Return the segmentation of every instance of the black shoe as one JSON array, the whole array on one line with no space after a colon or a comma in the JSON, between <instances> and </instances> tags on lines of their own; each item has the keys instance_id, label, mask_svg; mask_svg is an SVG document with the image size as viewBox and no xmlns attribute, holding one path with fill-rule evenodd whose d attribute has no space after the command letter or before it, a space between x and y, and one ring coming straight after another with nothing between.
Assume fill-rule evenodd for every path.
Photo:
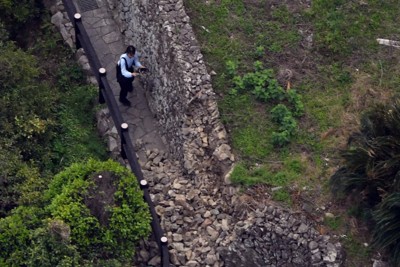
<instances>
[{"instance_id":1,"label":"black shoe","mask_svg":"<svg viewBox=\"0 0 400 267\"><path fill-rule=\"evenodd\" d=\"M131 106L131 102L129 100L125 99L119 99L119 100L123 105L127 106Z\"/></svg>"}]
</instances>

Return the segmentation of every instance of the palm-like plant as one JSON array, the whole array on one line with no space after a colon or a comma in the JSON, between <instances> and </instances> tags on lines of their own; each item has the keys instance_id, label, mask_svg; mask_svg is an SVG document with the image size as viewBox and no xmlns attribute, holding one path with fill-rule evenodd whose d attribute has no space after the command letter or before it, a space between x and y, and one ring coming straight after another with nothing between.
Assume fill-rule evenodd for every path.
<instances>
[{"instance_id":1,"label":"palm-like plant","mask_svg":"<svg viewBox=\"0 0 400 267\"><path fill-rule=\"evenodd\" d=\"M393 262L395 266L399 266L400 260L400 193L394 193L389 195L379 204L377 209L373 213L373 217L376 224L374 228L373 240L373 244L377 247L385 249L389 251Z\"/></svg>"},{"instance_id":2,"label":"palm-like plant","mask_svg":"<svg viewBox=\"0 0 400 267\"><path fill-rule=\"evenodd\" d=\"M366 201L373 206L379 203L384 196L389 193L394 192L399 188L400 166L400 101L398 100L390 105L378 105L369 111L363 114L359 132L355 133L349 138L347 150L341 153L345 164L331 178L330 183L332 190L335 195L342 193L346 194L353 193L358 193L362 195Z\"/></svg>"},{"instance_id":3,"label":"palm-like plant","mask_svg":"<svg viewBox=\"0 0 400 267\"><path fill-rule=\"evenodd\" d=\"M344 164L330 179L330 186L335 196L355 194L371 209L373 209L372 216L375 223L373 233L373 243L377 248L386 249L390 254L396 266L400 266L400 100L395 100L392 104L386 105L381 104L376 106L362 115L359 131L349 137L347 150L342 152Z\"/></svg>"}]
</instances>

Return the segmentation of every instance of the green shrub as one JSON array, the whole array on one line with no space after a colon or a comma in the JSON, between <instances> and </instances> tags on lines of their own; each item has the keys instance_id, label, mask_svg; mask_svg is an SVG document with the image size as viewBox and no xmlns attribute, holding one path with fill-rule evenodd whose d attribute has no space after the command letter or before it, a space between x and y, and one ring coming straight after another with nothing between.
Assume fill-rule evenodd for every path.
<instances>
[{"instance_id":1,"label":"green shrub","mask_svg":"<svg viewBox=\"0 0 400 267\"><path fill-rule=\"evenodd\" d=\"M236 96L241 93L252 93L259 100L265 103L272 101L278 103L271 111L272 120L278 124L279 132L272 132L271 138L273 146L279 146L281 147L289 143L297 129L297 121L293 118L292 113L282 102L284 101L293 106L294 114L297 116L303 115L304 107L300 97L295 90L291 90L285 91L279 84L277 80L273 78L274 74L273 69L264 69L262 64L259 60L254 63L254 72L247 73L242 76L234 76L232 80L234 86L231 90L231 95Z\"/></svg>"},{"instance_id":2,"label":"green shrub","mask_svg":"<svg viewBox=\"0 0 400 267\"><path fill-rule=\"evenodd\" d=\"M273 132L272 137L272 142L274 146L283 146L290 142L291 137L294 135L297 129L297 124L295 120L292 116L292 113L288 110L286 106L282 104L279 104L271 110L271 114L272 120L276 122L279 126L279 132Z\"/></svg>"},{"instance_id":3,"label":"green shrub","mask_svg":"<svg viewBox=\"0 0 400 267\"><path fill-rule=\"evenodd\" d=\"M0 144L0 218L7 216L8 212L22 203L32 201L40 201L41 193L38 193L36 186L33 186L33 181L44 181L44 179L40 179L40 175L38 169L29 165L29 164L22 161L22 157L19 155L20 151L14 147L7 148L5 145ZM31 186L27 189L28 179Z\"/></svg>"},{"instance_id":4,"label":"green shrub","mask_svg":"<svg viewBox=\"0 0 400 267\"><path fill-rule=\"evenodd\" d=\"M292 115L288 108L285 105L281 104L277 104L271 111L271 117L274 122L278 123L282 123L285 117L292 116Z\"/></svg>"},{"instance_id":5,"label":"green shrub","mask_svg":"<svg viewBox=\"0 0 400 267\"><path fill-rule=\"evenodd\" d=\"M334 194L345 193L343 194L355 193L362 194L365 201L373 206L380 202L383 197L397 188L398 174L400 171L399 159L400 151L400 142L397 140L400 136L400 103L397 99L393 104L387 105L377 105L363 114L359 132L354 133L349 139L349 146L347 150L343 151L342 156L344 160L344 164L331 178L330 183Z\"/></svg>"},{"instance_id":6,"label":"green shrub","mask_svg":"<svg viewBox=\"0 0 400 267\"><path fill-rule=\"evenodd\" d=\"M398 234L400 229L399 221L400 203L399 185L400 169L400 101L396 100L391 104L385 105L381 104L377 105L370 110L363 114L359 131L353 134L349 139L349 147L342 154L344 161L343 165L331 178L330 183L333 193L337 196L346 196L351 195L361 201L363 207L368 210L373 210L373 220L375 221L373 242L376 247L389 251L396 266L400 264L400 235Z\"/></svg>"},{"instance_id":7,"label":"green shrub","mask_svg":"<svg viewBox=\"0 0 400 267\"><path fill-rule=\"evenodd\" d=\"M400 263L400 192L396 192L391 194L384 198L382 202L378 205L376 209L373 213L373 217L375 224L373 234L373 244L376 248L381 249L386 249L390 253L393 266L398 266Z\"/></svg>"},{"instance_id":8,"label":"green shrub","mask_svg":"<svg viewBox=\"0 0 400 267\"><path fill-rule=\"evenodd\" d=\"M62 221L58 220L48 220L47 224L40 228L33 230L31 236L32 242L28 249L29 257L26 262L26 266L32 266L51 267L55 266L59 267L90 266L89 264L85 264L82 260L76 246L72 245L70 241L70 231L69 226Z\"/></svg>"},{"instance_id":9,"label":"green shrub","mask_svg":"<svg viewBox=\"0 0 400 267\"><path fill-rule=\"evenodd\" d=\"M91 266L83 263L75 246L71 245L69 235L69 227L61 221L53 220L49 220L43 221L44 214L43 209L32 207L21 207L14 210L11 215L6 218L0 220L0 262L1 266L36 266L51 267L56 266L61 267L84 266Z\"/></svg>"},{"instance_id":10,"label":"green shrub","mask_svg":"<svg viewBox=\"0 0 400 267\"><path fill-rule=\"evenodd\" d=\"M4 23L7 30L11 35L11 37L15 37L21 31L31 22L39 16L41 11L41 1L35 0L2 0L0 3L0 23Z\"/></svg>"},{"instance_id":11,"label":"green shrub","mask_svg":"<svg viewBox=\"0 0 400 267\"><path fill-rule=\"evenodd\" d=\"M293 115L298 117L299 116L303 115L304 111L304 104L303 104L301 95L298 94L296 90L292 89L288 90L287 91L287 97L288 101L293 107Z\"/></svg>"},{"instance_id":12,"label":"green shrub","mask_svg":"<svg viewBox=\"0 0 400 267\"><path fill-rule=\"evenodd\" d=\"M230 77L234 77L235 76L237 72L238 64L235 62L231 60L228 60L226 63L226 70L228 74Z\"/></svg>"},{"instance_id":13,"label":"green shrub","mask_svg":"<svg viewBox=\"0 0 400 267\"><path fill-rule=\"evenodd\" d=\"M25 266L25 262L29 257L28 248L32 245L31 240L32 230L42 225L41 218L43 215L43 210L35 207L18 207L12 211L11 215L0 220L0 264L3 260L4 265L1 266Z\"/></svg>"},{"instance_id":14,"label":"green shrub","mask_svg":"<svg viewBox=\"0 0 400 267\"><path fill-rule=\"evenodd\" d=\"M70 64L66 65L62 64L59 69L55 72L56 76L56 84L58 88L64 92L70 91L72 87L77 87L85 85L86 83L85 79L84 74L80 66L76 63L72 64ZM79 101L79 98L74 99ZM84 88L88 89L87 86ZM93 96L92 94L89 95Z\"/></svg>"},{"instance_id":15,"label":"green shrub","mask_svg":"<svg viewBox=\"0 0 400 267\"><path fill-rule=\"evenodd\" d=\"M0 132L2 138L7 139L7 142L20 151L23 160L29 160L35 162L46 162L49 152L49 147L48 145L53 137L52 131L55 126L54 110L57 103L57 91L46 82L40 80L41 70L38 66L37 59L31 55L22 51L10 43L8 43L0 51L0 111L0 119L1 123Z\"/></svg>"},{"instance_id":16,"label":"green shrub","mask_svg":"<svg viewBox=\"0 0 400 267\"><path fill-rule=\"evenodd\" d=\"M113 258L128 262L133 255L136 242L149 234L151 218L147 206L143 200L143 193L138 187L136 179L131 172L117 163L110 160L105 162L90 160L88 162L74 164L54 177L45 196L52 202L47 209L55 219L63 220L71 229L71 244L76 245L79 252L86 259L97 258L101 259L108 258Z\"/></svg>"},{"instance_id":17,"label":"green shrub","mask_svg":"<svg viewBox=\"0 0 400 267\"><path fill-rule=\"evenodd\" d=\"M290 143L291 137L291 135L289 131L285 130L284 131L278 132L273 132L272 135L272 144L276 147L282 147Z\"/></svg>"}]
</instances>

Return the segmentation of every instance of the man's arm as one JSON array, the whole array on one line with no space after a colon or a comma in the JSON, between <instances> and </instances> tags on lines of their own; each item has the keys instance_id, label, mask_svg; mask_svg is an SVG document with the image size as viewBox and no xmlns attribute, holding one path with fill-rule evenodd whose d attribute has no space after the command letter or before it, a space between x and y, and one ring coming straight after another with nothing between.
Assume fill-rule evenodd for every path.
<instances>
[{"instance_id":1,"label":"man's arm","mask_svg":"<svg viewBox=\"0 0 400 267\"><path fill-rule=\"evenodd\" d=\"M135 67L140 68L144 68L144 67L139 60L139 57L137 53L135 53L134 57L134 61Z\"/></svg>"}]
</instances>

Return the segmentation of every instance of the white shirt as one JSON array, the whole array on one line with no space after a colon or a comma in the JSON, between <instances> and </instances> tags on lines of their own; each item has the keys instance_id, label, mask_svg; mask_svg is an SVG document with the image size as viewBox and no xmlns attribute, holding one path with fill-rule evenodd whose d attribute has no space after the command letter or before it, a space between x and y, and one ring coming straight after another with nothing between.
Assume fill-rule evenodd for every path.
<instances>
[{"instance_id":1,"label":"white shirt","mask_svg":"<svg viewBox=\"0 0 400 267\"><path fill-rule=\"evenodd\" d=\"M119 67L120 65L121 67L121 71L122 75L127 78L131 78L132 77L132 73L128 71L127 72L125 61L126 60L128 68L129 68L134 64L135 67L141 67L142 65L139 60L137 53L131 58L130 59L126 53L124 54L122 54L119 61L118 62ZM122 62L122 66L121 66L121 62ZM125 60L121 59L124 58Z\"/></svg>"}]
</instances>

